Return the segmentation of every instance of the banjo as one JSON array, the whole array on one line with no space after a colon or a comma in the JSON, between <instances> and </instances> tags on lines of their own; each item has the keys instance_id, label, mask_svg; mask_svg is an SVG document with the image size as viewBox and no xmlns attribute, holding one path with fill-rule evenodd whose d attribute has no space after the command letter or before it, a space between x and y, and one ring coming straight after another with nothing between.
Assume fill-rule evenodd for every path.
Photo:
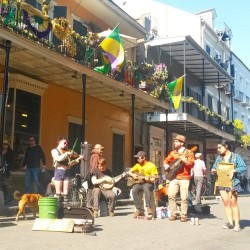
<instances>
[{"instance_id":1,"label":"banjo","mask_svg":"<svg viewBox=\"0 0 250 250\"><path fill-rule=\"evenodd\" d=\"M111 181L112 182L104 182L100 184L99 183L99 188L102 190L109 190L113 188L115 184L120 178L124 178L127 174L128 173L124 172L122 174L112 178Z\"/></svg>"}]
</instances>

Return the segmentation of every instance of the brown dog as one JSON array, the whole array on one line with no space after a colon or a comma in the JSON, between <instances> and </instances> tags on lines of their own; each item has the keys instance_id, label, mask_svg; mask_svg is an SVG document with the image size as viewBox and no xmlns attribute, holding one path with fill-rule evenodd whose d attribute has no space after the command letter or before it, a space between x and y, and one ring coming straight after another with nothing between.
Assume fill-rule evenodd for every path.
<instances>
[{"instance_id":1,"label":"brown dog","mask_svg":"<svg viewBox=\"0 0 250 250\"><path fill-rule=\"evenodd\" d=\"M18 221L19 215L22 213L25 220L26 220L25 211L26 206L28 206L33 213L34 219L36 218L36 214L38 210L38 201L42 196L38 194L26 194L20 195L22 194L18 191L15 191L13 194L14 199L19 200L18 208L19 208L17 215L15 220Z\"/></svg>"}]
</instances>

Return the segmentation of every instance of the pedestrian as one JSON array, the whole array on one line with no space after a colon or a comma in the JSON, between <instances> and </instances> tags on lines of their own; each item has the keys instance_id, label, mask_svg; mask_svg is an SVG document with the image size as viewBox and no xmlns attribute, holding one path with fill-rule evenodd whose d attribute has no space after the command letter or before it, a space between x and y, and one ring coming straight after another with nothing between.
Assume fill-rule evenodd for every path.
<instances>
[{"instance_id":1,"label":"pedestrian","mask_svg":"<svg viewBox=\"0 0 250 250\"><path fill-rule=\"evenodd\" d=\"M206 169L205 162L201 159L202 155L201 153L196 153L195 156L195 160L193 170L194 183L196 188L196 195L194 203L194 205L201 204L201 191L203 182L206 175Z\"/></svg>"},{"instance_id":2,"label":"pedestrian","mask_svg":"<svg viewBox=\"0 0 250 250\"><path fill-rule=\"evenodd\" d=\"M46 169L46 159L43 150L41 146L36 144L36 141L34 136L30 136L29 139L29 145L26 150L24 160L22 165L22 169L25 170L25 192L27 193L31 193L31 192L35 193L44 194L44 190L41 183L41 171L42 169ZM33 180L35 183L35 190L32 190L32 184ZM42 162L42 167L41 164L41 160Z\"/></svg>"},{"instance_id":3,"label":"pedestrian","mask_svg":"<svg viewBox=\"0 0 250 250\"><path fill-rule=\"evenodd\" d=\"M223 229L232 229L236 232L241 231L240 222L240 213L238 204L237 199L238 201L238 193L243 191L240 185L240 181L239 176L240 174L245 172L247 168L243 160L240 155L232 152L232 147L230 141L223 141L218 143L217 147L219 155L216 159L212 169L212 173L215 174L217 173L217 168L218 164L223 162L226 163L234 163L234 169L230 171L228 176L230 180L233 180L233 188L223 187L217 187L220 193L221 197L223 201L226 214L227 222L223 227Z\"/></svg>"},{"instance_id":4,"label":"pedestrian","mask_svg":"<svg viewBox=\"0 0 250 250\"><path fill-rule=\"evenodd\" d=\"M92 196L93 184L91 180L93 170L98 166L98 161L101 159L104 148L101 144L95 144L91 152L90 163L90 172L88 173L88 177L86 178L88 183L87 198L86 196L87 201L86 206L87 208L92 209L92 205L93 201L92 200Z\"/></svg>"},{"instance_id":5,"label":"pedestrian","mask_svg":"<svg viewBox=\"0 0 250 250\"><path fill-rule=\"evenodd\" d=\"M136 209L135 213L134 214L134 218L137 218L139 216L144 216L144 210L142 206L141 195L140 197L140 192L143 192L145 196L145 204L148 216L152 216L153 214L154 205L152 204L154 185L155 180L158 178L158 170L155 164L147 160L147 156L146 152L142 151L140 151L133 157L137 157L137 162L131 169L128 173L128 175L132 177L134 179L135 183L132 188L132 193L134 202Z\"/></svg>"},{"instance_id":6,"label":"pedestrian","mask_svg":"<svg viewBox=\"0 0 250 250\"><path fill-rule=\"evenodd\" d=\"M92 196L93 198L93 214L95 218L97 218L99 214L99 207L101 196L105 196L103 197L108 200L109 217L110 216L114 217L115 213L114 214L115 206L115 200L116 196L114 191L112 189L114 184L115 184L112 178L112 174L111 170L107 169L107 163L105 159L101 157L98 161L97 166L97 167L93 169L92 174L91 180L93 184ZM107 184L111 187L107 189L106 189L100 185ZM122 177L121 175L119 179L117 177L116 182L118 182Z\"/></svg>"},{"instance_id":7,"label":"pedestrian","mask_svg":"<svg viewBox=\"0 0 250 250\"><path fill-rule=\"evenodd\" d=\"M13 161L13 151L11 148L9 141L5 140L3 141L2 158L2 167L1 165L2 171L2 181L4 197L5 203L10 202L8 201L12 200L12 196L10 188L11 186L11 173Z\"/></svg>"},{"instance_id":8,"label":"pedestrian","mask_svg":"<svg viewBox=\"0 0 250 250\"><path fill-rule=\"evenodd\" d=\"M54 183L56 192L55 197L60 198L63 196L64 200L64 204L68 202L69 182L69 168L78 163L83 159L83 156L77 154L69 150L68 147L69 143L67 138L63 137L59 137L57 141L57 147L51 150L51 152L53 159L53 164L55 169L54 174Z\"/></svg>"},{"instance_id":9,"label":"pedestrian","mask_svg":"<svg viewBox=\"0 0 250 250\"><path fill-rule=\"evenodd\" d=\"M169 183L168 194L169 204L171 216L169 218L170 221L174 221L177 219L178 209L177 211L176 196L180 190L181 204L181 215L180 222L187 222L188 202L188 198L189 186L191 175L191 170L194 165L194 155L192 151L185 148L186 138L182 135L177 135L174 140L174 150L170 152L164 160L163 165L166 171L170 171L171 165L179 159L180 161L180 169Z\"/></svg>"}]
</instances>

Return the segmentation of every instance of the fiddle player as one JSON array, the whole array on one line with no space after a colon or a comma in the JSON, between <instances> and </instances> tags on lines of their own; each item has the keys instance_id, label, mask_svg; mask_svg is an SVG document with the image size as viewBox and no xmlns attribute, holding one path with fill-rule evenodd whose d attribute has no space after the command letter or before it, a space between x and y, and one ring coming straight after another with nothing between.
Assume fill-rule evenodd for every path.
<instances>
[{"instance_id":1,"label":"fiddle player","mask_svg":"<svg viewBox=\"0 0 250 250\"><path fill-rule=\"evenodd\" d=\"M68 149L68 144L69 144L67 139L63 137L59 137L57 142L58 146L54 149L50 150L53 158L53 163L55 168L54 175L54 181L56 193L55 197L61 198L59 197L64 196L64 202L66 202L69 189L69 168L78 163L83 159L83 156L79 155L76 154L69 150Z\"/></svg>"},{"instance_id":2,"label":"fiddle player","mask_svg":"<svg viewBox=\"0 0 250 250\"><path fill-rule=\"evenodd\" d=\"M185 144L186 140L185 136L181 135L177 135L174 140L174 150L170 152L164 160L163 164L165 171L168 171L171 165L176 159L181 159L181 164L182 164L181 168L177 173L174 179L170 181L168 189L168 196L169 204L171 215L169 218L170 221L175 221L177 217L177 213L176 196L180 190L181 204L181 215L180 222L187 222L188 200L188 194L189 184L191 176L191 170L194 165L194 153L189 150L185 148Z\"/></svg>"},{"instance_id":3,"label":"fiddle player","mask_svg":"<svg viewBox=\"0 0 250 250\"><path fill-rule=\"evenodd\" d=\"M153 196L154 182L158 176L158 172L157 168L155 164L147 160L147 156L146 152L142 151L140 151L133 157L137 157L137 162L131 169L128 174L136 180L142 176L146 177L145 178L141 183L137 183L133 186L132 191L133 198L136 209L136 211L133 218L137 218L139 216L144 216L144 210L142 206L141 198L139 194L140 191L143 191L145 195L145 203L148 215L151 216L153 215L153 208L151 202Z\"/></svg>"},{"instance_id":4,"label":"fiddle player","mask_svg":"<svg viewBox=\"0 0 250 250\"><path fill-rule=\"evenodd\" d=\"M245 172L247 169L246 165L240 155L232 152L231 142L227 141L223 141L217 144L217 148L219 155L216 159L214 164L212 168L212 174L216 174L217 170L216 169L218 164L222 162L229 163L233 163L235 168L229 172L229 176L230 180L233 180L233 188L226 187L222 187L218 186L218 189L220 192L221 197L223 201L227 219L227 223L221 228L226 229L232 229L236 232L241 232L240 221L240 213L238 203L238 193L243 191L240 185L240 181L239 176L240 174ZM233 225L233 218L235 223Z\"/></svg>"}]
</instances>

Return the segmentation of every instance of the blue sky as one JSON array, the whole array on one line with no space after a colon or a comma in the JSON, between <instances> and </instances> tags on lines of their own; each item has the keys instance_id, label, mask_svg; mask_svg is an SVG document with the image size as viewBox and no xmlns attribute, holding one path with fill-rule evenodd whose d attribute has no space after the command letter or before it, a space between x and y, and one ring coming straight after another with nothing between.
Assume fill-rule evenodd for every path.
<instances>
[{"instance_id":1,"label":"blue sky","mask_svg":"<svg viewBox=\"0 0 250 250\"><path fill-rule=\"evenodd\" d=\"M250 70L250 0L241 0L237 1L233 0L155 0L171 6L193 13L201 12L201 11L213 8L216 10L217 16L215 23L219 23L224 22L231 29L233 34L232 43L232 50Z\"/></svg>"}]
</instances>

